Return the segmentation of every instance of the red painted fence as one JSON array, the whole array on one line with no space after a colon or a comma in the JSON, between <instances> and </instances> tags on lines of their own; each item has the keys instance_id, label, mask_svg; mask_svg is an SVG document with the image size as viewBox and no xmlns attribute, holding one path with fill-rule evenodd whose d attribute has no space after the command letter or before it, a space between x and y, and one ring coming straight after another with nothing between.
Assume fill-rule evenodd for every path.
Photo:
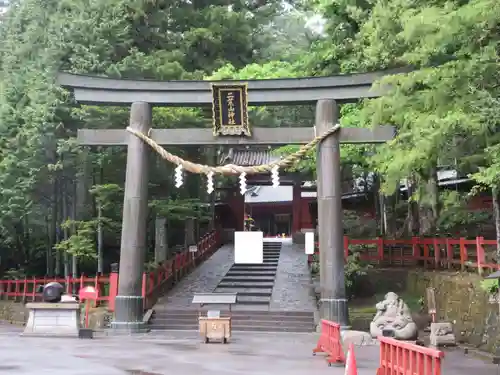
<instances>
[{"instance_id":1,"label":"red painted fence","mask_svg":"<svg viewBox=\"0 0 500 375\"><path fill-rule=\"evenodd\" d=\"M210 256L220 247L220 235L218 231L213 231L199 239L197 252L192 253L187 249L160 265L152 271L143 274L142 289L142 295L144 299L145 308L152 307L162 292L172 286L195 267ZM85 286L94 286L99 292L98 303L105 303L110 311L114 311L115 298L117 294L119 276L118 272L112 272L107 276L100 276L90 277L82 275L78 278L52 278L48 277L40 278L28 278L17 280L0 280L0 298L24 301L37 301L41 299L41 293L37 293L38 286L54 281L61 283L69 294L76 293Z\"/></svg>"},{"instance_id":2,"label":"red painted fence","mask_svg":"<svg viewBox=\"0 0 500 375\"><path fill-rule=\"evenodd\" d=\"M422 347L412 343L401 341L386 337L379 337L378 340L380 343L380 356L379 367L377 371L377 375L442 375L442 360L444 357L444 352L431 348Z\"/></svg>"},{"instance_id":3,"label":"red painted fence","mask_svg":"<svg viewBox=\"0 0 500 375\"><path fill-rule=\"evenodd\" d=\"M493 261L497 246L495 240L485 240L482 236L474 239L431 238L391 239L380 238L372 239L352 239L344 236L344 252L346 257L354 251L358 252L362 260L381 266L410 266L414 267L421 266L426 268L447 269L460 268L461 270L476 269L481 275L484 269L498 270L500 265ZM319 249L316 249L316 254L319 254ZM310 263L313 256L309 256Z\"/></svg>"},{"instance_id":4,"label":"red painted fence","mask_svg":"<svg viewBox=\"0 0 500 375\"><path fill-rule=\"evenodd\" d=\"M333 363L345 363L345 357L344 352L342 346L342 341L340 331L340 325L337 323L323 319L321 322L321 334L316 346L313 350L313 356L317 353L326 353L327 355L326 360L329 366Z\"/></svg>"},{"instance_id":5,"label":"red painted fence","mask_svg":"<svg viewBox=\"0 0 500 375\"><path fill-rule=\"evenodd\" d=\"M379 363L376 375L442 375L442 361L445 353L437 349L423 347L408 341L401 341L386 337L377 337L380 344L380 354ZM340 325L334 322L326 320L321 320L321 334L317 344L313 351L313 356L317 353L325 353L329 356L325 357L329 366L333 363L346 364L346 369L345 374L353 375L357 375L357 367L354 357L349 358L351 363L346 363L346 360L340 330ZM353 351L350 355L354 355Z\"/></svg>"}]
</instances>

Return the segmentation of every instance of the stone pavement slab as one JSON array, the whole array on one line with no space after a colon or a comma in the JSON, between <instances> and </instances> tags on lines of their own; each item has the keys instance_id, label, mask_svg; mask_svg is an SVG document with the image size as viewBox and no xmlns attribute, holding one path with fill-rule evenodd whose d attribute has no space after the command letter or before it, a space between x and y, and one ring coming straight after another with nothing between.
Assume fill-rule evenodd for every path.
<instances>
[{"instance_id":1,"label":"stone pavement slab","mask_svg":"<svg viewBox=\"0 0 500 375\"><path fill-rule=\"evenodd\" d=\"M312 356L311 351L317 340L317 334L281 333L237 333L229 344L203 344L195 332L178 331L156 332L130 337L99 337L91 340L21 337L18 329L6 326L0 326L0 373L26 375L50 374L55 375L79 375L98 374L121 375L163 375L169 374L198 375L202 374L233 375L275 375L281 373L289 375L344 375L344 366L328 367L322 355ZM495 375L498 367L484 362L472 356L465 357L459 349L446 354L443 375ZM378 361L379 350L377 346L364 346L355 348L359 375L375 375Z\"/></svg>"},{"instance_id":2,"label":"stone pavement slab","mask_svg":"<svg viewBox=\"0 0 500 375\"><path fill-rule=\"evenodd\" d=\"M270 310L275 311L316 311L316 304L313 292L310 272L307 263L307 256L304 251L304 247L299 245L294 245L289 241L284 240L281 251L279 260L277 273L270 304Z\"/></svg>"},{"instance_id":3,"label":"stone pavement slab","mask_svg":"<svg viewBox=\"0 0 500 375\"><path fill-rule=\"evenodd\" d=\"M192 298L194 293L204 293L213 291L230 268L234 261L233 249L232 245L224 245L218 250L208 259L180 281L167 295L159 299L154 309L195 309L198 307L191 304Z\"/></svg>"}]
</instances>

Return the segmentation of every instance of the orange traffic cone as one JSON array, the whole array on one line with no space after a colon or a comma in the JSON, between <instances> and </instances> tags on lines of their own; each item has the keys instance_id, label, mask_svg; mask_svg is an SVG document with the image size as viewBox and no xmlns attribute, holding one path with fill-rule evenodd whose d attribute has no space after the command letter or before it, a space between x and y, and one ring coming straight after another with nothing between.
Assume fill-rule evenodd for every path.
<instances>
[{"instance_id":1,"label":"orange traffic cone","mask_svg":"<svg viewBox=\"0 0 500 375\"><path fill-rule=\"evenodd\" d=\"M354 352L354 345L351 343L348 350L346 362L345 371L344 375L356 375L358 374L356 360Z\"/></svg>"}]
</instances>

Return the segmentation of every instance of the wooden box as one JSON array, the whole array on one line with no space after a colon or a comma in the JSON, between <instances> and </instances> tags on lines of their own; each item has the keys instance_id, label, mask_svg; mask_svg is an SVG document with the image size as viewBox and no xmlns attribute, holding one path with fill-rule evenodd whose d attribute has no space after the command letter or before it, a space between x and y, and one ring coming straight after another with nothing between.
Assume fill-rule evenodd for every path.
<instances>
[{"instance_id":1,"label":"wooden box","mask_svg":"<svg viewBox=\"0 0 500 375\"><path fill-rule=\"evenodd\" d=\"M227 343L231 336L231 317L199 317L199 329L200 335L206 344L211 340L215 340L223 342L224 344Z\"/></svg>"}]
</instances>

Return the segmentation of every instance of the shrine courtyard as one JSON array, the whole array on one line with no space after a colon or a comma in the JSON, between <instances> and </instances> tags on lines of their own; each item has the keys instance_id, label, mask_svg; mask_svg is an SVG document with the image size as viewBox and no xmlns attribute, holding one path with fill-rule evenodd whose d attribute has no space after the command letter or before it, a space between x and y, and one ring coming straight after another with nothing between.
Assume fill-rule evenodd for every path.
<instances>
[{"instance_id":1,"label":"shrine courtyard","mask_svg":"<svg viewBox=\"0 0 500 375\"><path fill-rule=\"evenodd\" d=\"M344 374L344 367L328 367L324 359L319 355L315 357L311 355L311 350L315 345L318 334L308 333L267 333L237 332L230 343L226 345L216 343L210 344L202 344L196 332L183 331L153 332L144 335L132 336L97 337L92 340L49 338L31 338L18 336L22 329L11 326L0 326L0 373L31 374L73 375L104 374L110 375L217 374L247 374L258 375L283 373L288 375L323 374ZM457 375L488 375L495 374L499 367L471 355L465 355L461 349L446 352L443 373ZM379 354L377 345L355 346L359 375L375 375Z\"/></svg>"}]
</instances>

